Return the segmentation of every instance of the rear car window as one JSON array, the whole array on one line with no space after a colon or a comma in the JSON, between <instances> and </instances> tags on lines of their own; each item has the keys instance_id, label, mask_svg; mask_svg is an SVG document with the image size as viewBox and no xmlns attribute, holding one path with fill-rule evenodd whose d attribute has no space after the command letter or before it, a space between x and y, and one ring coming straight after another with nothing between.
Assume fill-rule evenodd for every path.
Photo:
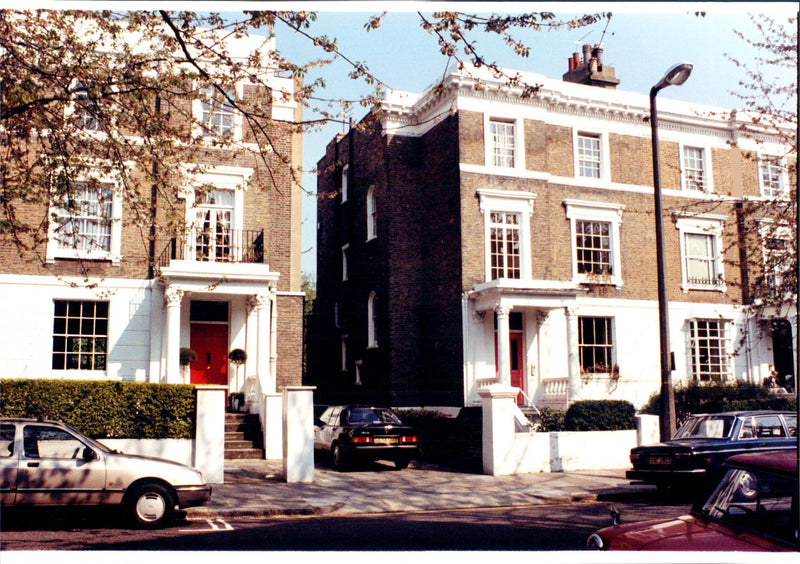
<instances>
[{"instance_id":1,"label":"rear car window","mask_svg":"<svg viewBox=\"0 0 800 564\"><path fill-rule=\"evenodd\" d=\"M674 438L676 439L695 438L729 438L734 421L734 416L708 416L692 417L679 429Z\"/></svg>"}]
</instances>

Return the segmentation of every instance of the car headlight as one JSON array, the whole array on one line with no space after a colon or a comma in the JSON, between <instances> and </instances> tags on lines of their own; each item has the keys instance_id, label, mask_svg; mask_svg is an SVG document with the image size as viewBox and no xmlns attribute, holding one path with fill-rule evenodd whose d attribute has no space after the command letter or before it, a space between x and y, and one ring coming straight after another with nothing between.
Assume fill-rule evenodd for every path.
<instances>
[{"instance_id":1,"label":"car headlight","mask_svg":"<svg viewBox=\"0 0 800 564\"><path fill-rule=\"evenodd\" d=\"M587 549L592 550L604 550L605 546L602 538L598 534L594 533L588 538L587 543Z\"/></svg>"}]
</instances>

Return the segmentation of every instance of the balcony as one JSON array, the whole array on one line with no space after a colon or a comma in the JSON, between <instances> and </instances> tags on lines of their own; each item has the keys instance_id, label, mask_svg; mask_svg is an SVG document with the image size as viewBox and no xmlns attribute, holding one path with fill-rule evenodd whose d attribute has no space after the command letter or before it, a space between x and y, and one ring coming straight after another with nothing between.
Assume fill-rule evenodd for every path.
<instances>
[{"instance_id":1,"label":"balcony","mask_svg":"<svg viewBox=\"0 0 800 564\"><path fill-rule=\"evenodd\" d=\"M175 282L184 283L190 281L207 284L234 284L238 283L255 284L262 284L276 281L279 273L271 272L266 261L264 230L244 230L222 229L218 227L216 230L204 230L190 229L185 237L175 237L170 240L156 262L158 276L166 282Z\"/></svg>"}]
</instances>

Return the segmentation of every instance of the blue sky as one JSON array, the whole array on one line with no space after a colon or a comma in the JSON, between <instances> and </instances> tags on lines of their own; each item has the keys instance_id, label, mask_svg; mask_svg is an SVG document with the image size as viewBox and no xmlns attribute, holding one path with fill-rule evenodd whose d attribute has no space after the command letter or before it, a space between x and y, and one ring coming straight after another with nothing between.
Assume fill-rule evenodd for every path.
<instances>
[{"instance_id":1,"label":"blue sky","mask_svg":"<svg viewBox=\"0 0 800 564\"><path fill-rule=\"evenodd\" d=\"M592 27L561 31L529 31L520 36L532 49L528 59L515 55L498 41L483 34L476 34L478 46L487 58L507 67L534 72L557 79L567 70L567 59L583 43L604 43L605 63L615 68L620 90L647 93L671 65L686 61L694 64L694 71L687 83L662 94L667 97L725 108L735 108L739 103L731 93L745 75L726 57L726 53L744 62L753 62L756 53L732 32L736 28L750 37L757 37L746 10L768 13L783 20L797 10L797 3L569 3L430 3L408 2L304 3L287 3L287 9L318 9L318 20L311 25L310 33L336 38L341 51L354 60L364 62L379 79L393 89L420 92L442 75L449 61L439 53L435 39L420 28L416 10L426 13L439 9L457 9L462 11L506 13L535 10L549 10L569 16L607 10L614 14L607 28L605 19ZM347 79L348 66L338 62L308 76L324 76L327 84L326 97L353 97L369 93L369 87ZM316 205L314 195L305 195L303 207L303 272L315 273ZM277 26L277 47L282 54L298 64L320 57L306 39ZM327 144L343 126L332 124L303 136L304 169L313 169ZM363 28L369 17L385 10L389 11L378 31L366 32ZM317 188L314 174L305 174L303 183L307 192L313 194ZM367 111L357 108L350 116L359 119ZM696 17L694 11L706 11L705 17Z\"/></svg>"}]
</instances>

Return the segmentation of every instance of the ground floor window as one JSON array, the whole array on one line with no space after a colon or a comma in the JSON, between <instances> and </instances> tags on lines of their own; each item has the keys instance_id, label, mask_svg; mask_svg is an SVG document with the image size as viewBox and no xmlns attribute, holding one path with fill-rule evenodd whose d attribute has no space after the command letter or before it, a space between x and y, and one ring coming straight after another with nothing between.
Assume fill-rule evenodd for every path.
<instances>
[{"instance_id":1,"label":"ground floor window","mask_svg":"<svg viewBox=\"0 0 800 564\"><path fill-rule=\"evenodd\" d=\"M612 373L614 364L613 353L612 318L608 317L579 317L579 349L580 367L582 373Z\"/></svg>"},{"instance_id":2,"label":"ground floor window","mask_svg":"<svg viewBox=\"0 0 800 564\"><path fill-rule=\"evenodd\" d=\"M690 328L691 368L693 380L704 382L716 382L728 380L729 375L729 346L728 323L723 320L712 320L696 319L690 321Z\"/></svg>"},{"instance_id":3,"label":"ground floor window","mask_svg":"<svg viewBox=\"0 0 800 564\"><path fill-rule=\"evenodd\" d=\"M107 357L108 323L108 301L54 300L54 309L52 368L56 370L105 370Z\"/></svg>"}]
</instances>

